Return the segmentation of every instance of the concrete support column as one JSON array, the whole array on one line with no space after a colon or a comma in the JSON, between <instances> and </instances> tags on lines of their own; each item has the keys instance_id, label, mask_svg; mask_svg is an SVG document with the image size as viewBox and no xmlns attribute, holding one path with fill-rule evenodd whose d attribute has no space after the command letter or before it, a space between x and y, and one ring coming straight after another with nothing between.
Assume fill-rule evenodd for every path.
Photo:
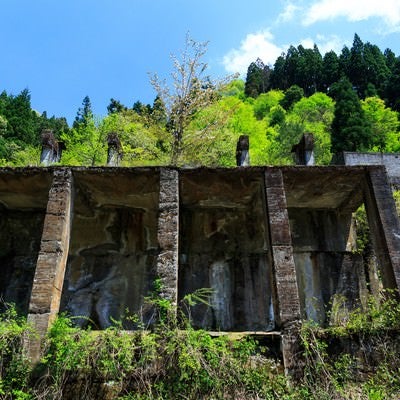
<instances>
[{"instance_id":1,"label":"concrete support column","mask_svg":"<svg viewBox=\"0 0 400 400\"><path fill-rule=\"evenodd\" d=\"M237 143L236 154L236 165L239 166L250 166L249 145L249 136L247 135L241 135Z\"/></svg>"},{"instance_id":2,"label":"concrete support column","mask_svg":"<svg viewBox=\"0 0 400 400\"><path fill-rule=\"evenodd\" d=\"M384 167L377 167L368 171L369 178L364 192L366 210L376 257L381 271L383 284L385 288L395 288L400 291L400 227L397 215L395 204L386 171Z\"/></svg>"},{"instance_id":3,"label":"concrete support column","mask_svg":"<svg viewBox=\"0 0 400 400\"><path fill-rule=\"evenodd\" d=\"M158 232L159 254L157 260L157 275L161 280L162 286L162 291L161 295L172 302L176 306L177 304L178 268L179 221L179 175L177 170L165 168L162 168L160 172L160 186L159 205Z\"/></svg>"},{"instance_id":4,"label":"concrete support column","mask_svg":"<svg viewBox=\"0 0 400 400\"><path fill-rule=\"evenodd\" d=\"M110 132L107 137L108 148L107 157L107 165L110 166L115 166L113 167L119 166L120 163L122 159L123 154L122 153L122 146L117 133L115 132Z\"/></svg>"},{"instance_id":5,"label":"concrete support column","mask_svg":"<svg viewBox=\"0 0 400 400\"><path fill-rule=\"evenodd\" d=\"M29 357L34 362L39 361L41 348L41 340L54 320L59 310L60 301L68 253L69 245L71 218L71 209L72 175L69 169L54 170L53 182L49 192L49 196L44 224L40 250L38 257L29 306L28 322L32 324L39 336L34 338L27 338L25 345Z\"/></svg>"},{"instance_id":6,"label":"concrete support column","mask_svg":"<svg viewBox=\"0 0 400 400\"><path fill-rule=\"evenodd\" d=\"M270 238L275 284L276 284L276 298L278 311L277 322L281 328L283 358L286 374L296 377L300 374L298 357L299 347L299 333L300 305L290 229L282 172L277 169L266 169L265 174L266 200L269 224Z\"/></svg>"}]
</instances>

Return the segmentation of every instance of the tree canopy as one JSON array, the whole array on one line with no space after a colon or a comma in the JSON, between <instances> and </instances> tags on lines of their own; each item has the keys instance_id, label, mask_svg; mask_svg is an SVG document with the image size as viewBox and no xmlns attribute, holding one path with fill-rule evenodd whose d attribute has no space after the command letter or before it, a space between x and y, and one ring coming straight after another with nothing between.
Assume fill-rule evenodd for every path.
<instances>
[{"instance_id":1,"label":"tree canopy","mask_svg":"<svg viewBox=\"0 0 400 400\"><path fill-rule=\"evenodd\" d=\"M334 114L334 118L332 122L332 134L331 138L332 146L332 152L336 153L340 151L365 151L370 149L373 145L373 138L370 125L365 116L358 97L349 80L344 78L335 87L335 94L336 101Z\"/></svg>"},{"instance_id":2,"label":"tree canopy","mask_svg":"<svg viewBox=\"0 0 400 400\"><path fill-rule=\"evenodd\" d=\"M214 80L207 73L207 65L204 60L208 43L197 42L187 37L183 51L177 56L172 56L172 81L161 79L155 74L150 78L157 95L151 105L134 99L129 107L112 97L103 117L93 115L90 98L85 96L70 129L65 118L37 113L31 106L31 94L27 88L15 95L3 91L0 95L0 165L39 165L41 131L50 129L57 140L62 140L66 146L61 163L67 165L105 165L107 156L107 136L111 131L118 136L122 144L122 166L151 165L183 165L234 166L236 142L242 134L250 137L250 157L253 165L294 163L290 150L304 132L313 132L315 140L315 159L318 164L329 164L333 153L345 150L358 151L385 151L396 152L400 150L399 116L400 106L400 58L387 48L383 53L376 45L363 42L356 34L351 48L344 46L340 54L330 51L322 55L317 47L292 46L278 57L273 66L267 65L259 58L249 65L245 79Z\"/></svg>"}]
</instances>

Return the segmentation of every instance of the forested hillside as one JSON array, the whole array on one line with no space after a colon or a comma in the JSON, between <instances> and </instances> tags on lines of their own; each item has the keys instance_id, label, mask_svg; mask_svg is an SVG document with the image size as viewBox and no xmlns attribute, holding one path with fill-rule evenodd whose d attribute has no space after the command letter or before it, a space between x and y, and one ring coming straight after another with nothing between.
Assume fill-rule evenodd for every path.
<instances>
[{"instance_id":1,"label":"forested hillside","mask_svg":"<svg viewBox=\"0 0 400 400\"><path fill-rule=\"evenodd\" d=\"M245 80L233 79L217 82L205 75L206 65L203 60L207 44L187 40L183 60L174 59L174 83L168 88L156 75L151 80L158 95L150 106L137 101L130 105L121 104L118 100L111 99L105 117L100 118L93 115L89 96L84 98L73 125L69 127L65 118L39 114L31 108L30 92L26 89L16 96L4 91L0 94L0 165L35 165L39 164L40 136L43 129L51 129L57 138L66 144L61 163L65 165L104 165L106 161L107 135L111 132L117 133L122 143L124 156L122 166L175 164L182 165L234 166L236 141L241 134L249 135L251 165L280 165L293 163L290 150L304 132L314 132L316 144L315 155L317 164L329 164L333 153L344 150L396 152L400 150L399 134L400 88L400 59L389 48L383 52L372 43L364 42L355 34L352 48L344 47L340 55L332 51L322 55L317 48L291 47L277 59L273 66L267 66L259 59L249 65Z\"/></svg>"}]
</instances>

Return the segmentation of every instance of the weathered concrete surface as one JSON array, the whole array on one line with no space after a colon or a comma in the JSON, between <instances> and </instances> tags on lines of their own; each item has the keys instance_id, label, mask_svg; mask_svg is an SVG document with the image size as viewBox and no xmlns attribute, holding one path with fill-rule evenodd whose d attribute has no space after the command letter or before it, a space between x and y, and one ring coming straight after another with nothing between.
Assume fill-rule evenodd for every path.
<instances>
[{"instance_id":1,"label":"weathered concrete surface","mask_svg":"<svg viewBox=\"0 0 400 400\"><path fill-rule=\"evenodd\" d=\"M120 140L117 133L115 132L109 132L107 136L108 149L107 154L107 165L115 167L119 166L123 156L122 147Z\"/></svg>"},{"instance_id":2,"label":"weathered concrete surface","mask_svg":"<svg viewBox=\"0 0 400 400\"><path fill-rule=\"evenodd\" d=\"M42 131L41 136L42 147L40 159L40 164L46 166L51 165L60 161L63 145L57 141L54 135L52 130L46 129Z\"/></svg>"},{"instance_id":3,"label":"weathered concrete surface","mask_svg":"<svg viewBox=\"0 0 400 400\"><path fill-rule=\"evenodd\" d=\"M301 373L301 364L298 357L300 338L299 334L300 306L295 264L293 254L292 240L286 201L286 196L283 178L282 171L278 169L267 169L265 172L265 187L266 193L267 215L269 226L276 295L277 320L281 331L282 349L282 355L286 374L292 375L296 379Z\"/></svg>"},{"instance_id":4,"label":"weathered concrete surface","mask_svg":"<svg viewBox=\"0 0 400 400\"><path fill-rule=\"evenodd\" d=\"M236 152L236 165L239 166L249 166L250 164L249 147L249 137L246 135L241 135L237 143Z\"/></svg>"},{"instance_id":5,"label":"weathered concrete surface","mask_svg":"<svg viewBox=\"0 0 400 400\"><path fill-rule=\"evenodd\" d=\"M161 296L171 301L174 306L177 306L178 286L178 257L179 235L179 174L177 170L164 168L160 172L159 197L159 209L157 231L157 237L159 246L159 250L157 259L156 274L161 281Z\"/></svg>"},{"instance_id":6,"label":"weathered concrete surface","mask_svg":"<svg viewBox=\"0 0 400 400\"><path fill-rule=\"evenodd\" d=\"M288 208L337 209L352 212L356 210L363 200L363 187L366 171L365 167L342 167L338 166L334 167L285 167L279 168L282 172L284 180L287 204Z\"/></svg>"},{"instance_id":7,"label":"weathered concrete surface","mask_svg":"<svg viewBox=\"0 0 400 400\"><path fill-rule=\"evenodd\" d=\"M0 263L1 267L0 284L0 297L2 302L14 303L19 313L23 315L27 315L34 273L39 252L48 194L51 183L52 175L48 170L40 169L20 169L0 168ZM0 309L4 309L4 304L0 304Z\"/></svg>"},{"instance_id":8,"label":"weathered concrete surface","mask_svg":"<svg viewBox=\"0 0 400 400\"><path fill-rule=\"evenodd\" d=\"M355 166L360 165L383 165L386 169L389 180L390 183L398 188L400 185L400 155L397 153L383 153L379 152L371 153L349 152L342 152L335 157L334 162L339 165Z\"/></svg>"},{"instance_id":9,"label":"weathered concrete surface","mask_svg":"<svg viewBox=\"0 0 400 400\"><path fill-rule=\"evenodd\" d=\"M272 274L271 265L268 258L269 243L265 214L265 208L263 192L263 175L261 170L246 169L236 170L198 170L181 172L181 208L179 286L179 299L200 289L207 288L211 289L211 295L208 301L209 305L200 305L193 307L190 314L193 324L198 327L228 331L244 331L251 330L266 331L274 328L275 320L272 297Z\"/></svg>"},{"instance_id":10,"label":"weathered concrete surface","mask_svg":"<svg viewBox=\"0 0 400 400\"><path fill-rule=\"evenodd\" d=\"M91 325L96 329L104 329L116 321L122 320L127 309L129 316L137 312L145 324L151 319L151 314L143 302L145 296L149 295L155 278L155 265L158 252L157 225L159 174L158 169L127 169L106 168L89 170L81 169L73 171L75 186L74 213L66 277L60 308L75 317L74 321L81 326ZM134 329L134 325L128 321L123 321L125 329Z\"/></svg>"},{"instance_id":11,"label":"weathered concrete surface","mask_svg":"<svg viewBox=\"0 0 400 400\"><path fill-rule=\"evenodd\" d=\"M10 168L0 168L0 205L4 205L5 209L14 210L45 210L47 205L49 189L52 181L52 170L45 168Z\"/></svg>"},{"instance_id":12,"label":"weathered concrete surface","mask_svg":"<svg viewBox=\"0 0 400 400\"><path fill-rule=\"evenodd\" d=\"M368 170L368 178L364 190L365 194L366 208L370 229L372 233L371 237L374 247L375 254L381 271L383 284L385 288L391 288L400 290L400 230L399 219L395 217L397 215L394 201L386 172L383 167L378 167Z\"/></svg>"},{"instance_id":13,"label":"weathered concrete surface","mask_svg":"<svg viewBox=\"0 0 400 400\"><path fill-rule=\"evenodd\" d=\"M352 213L329 210L298 208L290 208L289 212L294 250L294 256L300 296L300 300L303 318L311 319L321 324L327 323L327 315L335 296L345 296L347 304L351 310L360 305L361 299L367 295L366 278L363 272L362 260L358 262L359 256L355 253L356 247L355 237L352 231ZM347 278L350 272L351 279ZM350 297L346 295L353 293Z\"/></svg>"},{"instance_id":14,"label":"weathered concrete surface","mask_svg":"<svg viewBox=\"0 0 400 400\"><path fill-rule=\"evenodd\" d=\"M294 260L291 234L287 209L285 190L282 173L279 169L268 169L265 173L265 181L267 208L269 225L271 239L271 245L277 296L279 319L279 325L284 326L289 322L300 319L300 307L296 276L296 272Z\"/></svg>"},{"instance_id":15,"label":"weathered concrete surface","mask_svg":"<svg viewBox=\"0 0 400 400\"><path fill-rule=\"evenodd\" d=\"M360 305L367 293L366 284L366 276L362 273L358 256L355 252L356 248L356 240L352 218L352 214L363 202L366 173L364 167L355 167L350 170L342 167L328 167L292 168L283 168L295 263L300 300L302 318L312 319L319 323L324 324L328 322L327 316L335 299L347 297L345 303L349 310Z\"/></svg>"},{"instance_id":16,"label":"weathered concrete surface","mask_svg":"<svg viewBox=\"0 0 400 400\"><path fill-rule=\"evenodd\" d=\"M0 209L0 263L1 267L0 284L0 297L2 302L15 304L19 313L27 315L32 284L35 271L36 263L40 247L41 235L45 213L44 210L20 211ZM0 304L0 310L4 310L4 304Z\"/></svg>"},{"instance_id":17,"label":"weathered concrete surface","mask_svg":"<svg viewBox=\"0 0 400 400\"><path fill-rule=\"evenodd\" d=\"M282 353L284 364L285 374L290 377L294 381L299 381L304 373L304 367L305 363L303 353L303 349L301 343L300 334L301 326L300 321L294 321L287 324L281 333L281 341Z\"/></svg>"},{"instance_id":18,"label":"weathered concrete surface","mask_svg":"<svg viewBox=\"0 0 400 400\"><path fill-rule=\"evenodd\" d=\"M139 314L145 324L150 324L154 315L143 299L151 292L155 277L161 278L163 295L175 304L198 289L212 289L207 304L192 308L190 315L195 326L209 329L254 332L280 329L285 368L296 376L300 316L326 323L331 303L350 309L361 302L366 291L379 292L381 282L375 269L364 265L356 251L352 213L365 201L375 251L383 286L399 289L400 231L388 181L383 167L247 167L230 169L118 168L86 168L0 169L0 258L7 271L0 283L2 293L14 293L17 298L26 289L26 298L18 300L23 308L29 298L30 278L20 284L14 273L25 273L25 261L29 258L31 277L37 257L36 272L30 301L28 318L43 336L60 307L75 316L84 316L76 322L84 325L90 322L96 328L106 328L113 319L121 319L126 308ZM27 342L32 358L37 359L40 349L40 340ZM68 266L64 286L63 277L67 254ZM135 329L135 324L126 324L126 329Z\"/></svg>"},{"instance_id":19,"label":"weathered concrete surface","mask_svg":"<svg viewBox=\"0 0 400 400\"><path fill-rule=\"evenodd\" d=\"M29 307L28 320L38 332L39 337L30 337L26 345L29 357L34 361L38 360L40 353L40 338L43 337L54 320L59 310L60 299L62 290L70 236L71 197L72 185L71 171L67 169L54 170L53 182L50 190L43 230L41 245L36 267Z\"/></svg>"},{"instance_id":20,"label":"weathered concrete surface","mask_svg":"<svg viewBox=\"0 0 400 400\"><path fill-rule=\"evenodd\" d=\"M298 165L303 165L310 166L314 165L315 161L314 156L314 137L312 133L305 133L301 138L298 144L293 145L291 151L294 155L295 163Z\"/></svg>"}]
</instances>

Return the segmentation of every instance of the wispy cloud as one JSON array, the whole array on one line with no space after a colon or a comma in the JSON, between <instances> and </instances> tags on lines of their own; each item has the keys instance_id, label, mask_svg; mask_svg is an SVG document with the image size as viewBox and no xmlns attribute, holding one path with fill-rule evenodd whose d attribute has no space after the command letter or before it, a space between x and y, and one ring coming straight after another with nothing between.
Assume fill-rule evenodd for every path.
<instances>
[{"instance_id":1,"label":"wispy cloud","mask_svg":"<svg viewBox=\"0 0 400 400\"><path fill-rule=\"evenodd\" d=\"M244 74L247 70L249 64L259 58L266 64L274 64L278 56L285 50L275 44L273 35L268 30L256 33L249 33L241 43L239 48L230 50L223 58L223 64L227 72L232 73L238 72Z\"/></svg>"},{"instance_id":2,"label":"wispy cloud","mask_svg":"<svg viewBox=\"0 0 400 400\"><path fill-rule=\"evenodd\" d=\"M338 17L343 17L352 22L366 20L373 17L380 18L392 30L400 30L400 0L323 0L314 3L306 10L303 25L308 26L320 21L331 20Z\"/></svg>"},{"instance_id":3,"label":"wispy cloud","mask_svg":"<svg viewBox=\"0 0 400 400\"><path fill-rule=\"evenodd\" d=\"M227 73L236 73L245 74L250 63L255 61L258 57L266 64L273 65L278 57L288 49L289 45L280 46L274 43L274 36L267 30L262 32L248 34L241 44L239 48L230 50L223 58L223 64ZM315 38L307 37L297 42L290 43L295 46L301 45L306 48L312 48L316 43L322 56L326 53L332 50L339 54L345 44L339 36L333 35L328 36L319 34Z\"/></svg>"},{"instance_id":4,"label":"wispy cloud","mask_svg":"<svg viewBox=\"0 0 400 400\"><path fill-rule=\"evenodd\" d=\"M343 39L336 35L324 36L326 35L318 34L315 40L314 41L318 46L319 49L322 55L332 50L339 54L343 48L345 44Z\"/></svg>"},{"instance_id":5,"label":"wispy cloud","mask_svg":"<svg viewBox=\"0 0 400 400\"><path fill-rule=\"evenodd\" d=\"M292 2L289 3L285 5L283 12L278 16L276 23L277 21L278 25L280 23L290 22L295 16L297 11L301 10L301 7L300 7L296 5Z\"/></svg>"},{"instance_id":6,"label":"wispy cloud","mask_svg":"<svg viewBox=\"0 0 400 400\"><path fill-rule=\"evenodd\" d=\"M325 36L325 35L318 34L315 38L308 37L301 40L297 44L293 43L294 46L302 45L305 48L313 48L316 43L320 52L323 57L327 52L334 50L336 53L340 53L343 48L345 44L343 40L336 35Z\"/></svg>"},{"instance_id":7,"label":"wispy cloud","mask_svg":"<svg viewBox=\"0 0 400 400\"><path fill-rule=\"evenodd\" d=\"M297 46L301 44L306 48L312 48L315 42L323 55L332 50L339 54L343 48L348 40L340 36L341 28L355 22L367 21L368 27L371 31L383 33L400 32L400 0L287 0L274 22L264 30L254 33L248 33L239 45L228 52L223 58L223 64L227 72L245 74L250 63L259 58L266 64L273 65L280 54L287 51L289 45ZM333 20L341 18L335 30L325 30L325 34L317 34L315 30L316 26L311 27L311 25L328 20ZM278 41L271 32L276 33L277 38L292 37L291 43L287 44ZM373 21L378 26L372 26ZM282 37L279 32L285 32ZM348 24L343 25L347 20Z\"/></svg>"}]
</instances>

